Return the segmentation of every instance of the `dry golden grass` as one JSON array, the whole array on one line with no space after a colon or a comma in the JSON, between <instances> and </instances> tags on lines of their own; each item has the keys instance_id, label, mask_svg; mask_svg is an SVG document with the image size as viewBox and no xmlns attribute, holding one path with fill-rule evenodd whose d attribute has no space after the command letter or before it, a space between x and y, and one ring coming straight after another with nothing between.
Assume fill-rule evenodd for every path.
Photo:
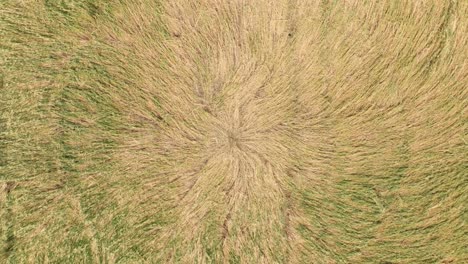
<instances>
[{"instance_id":1,"label":"dry golden grass","mask_svg":"<svg viewBox=\"0 0 468 264\"><path fill-rule=\"evenodd\" d=\"M464 263L468 262L466 215L468 195L466 127L468 99L468 0L403 1L221 0L124 0L116 1L0 0L0 238L0 262L10 263Z\"/></svg>"}]
</instances>

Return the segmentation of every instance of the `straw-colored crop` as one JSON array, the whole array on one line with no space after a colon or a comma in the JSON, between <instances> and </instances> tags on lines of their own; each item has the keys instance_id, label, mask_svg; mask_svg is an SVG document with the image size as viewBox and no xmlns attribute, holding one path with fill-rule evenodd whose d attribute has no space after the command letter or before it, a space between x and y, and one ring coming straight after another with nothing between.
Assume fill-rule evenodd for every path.
<instances>
[{"instance_id":1,"label":"straw-colored crop","mask_svg":"<svg viewBox=\"0 0 468 264\"><path fill-rule=\"evenodd\" d=\"M468 201L467 137L468 79L468 0L395 0L377 1L337 0L0 0L0 263L444 263L468 263L467 207Z\"/></svg>"}]
</instances>

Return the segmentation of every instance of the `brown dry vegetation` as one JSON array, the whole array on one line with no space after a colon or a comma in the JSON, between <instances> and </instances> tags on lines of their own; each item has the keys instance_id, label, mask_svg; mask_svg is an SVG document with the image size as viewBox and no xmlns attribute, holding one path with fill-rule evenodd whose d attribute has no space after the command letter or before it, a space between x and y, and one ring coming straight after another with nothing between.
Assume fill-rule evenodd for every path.
<instances>
[{"instance_id":1,"label":"brown dry vegetation","mask_svg":"<svg viewBox=\"0 0 468 264\"><path fill-rule=\"evenodd\" d=\"M0 262L10 263L466 263L468 259L466 226L468 193L466 128L468 96L468 0L422 1L203 0L38 1L0 0Z\"/></svg>"}]
</instances>

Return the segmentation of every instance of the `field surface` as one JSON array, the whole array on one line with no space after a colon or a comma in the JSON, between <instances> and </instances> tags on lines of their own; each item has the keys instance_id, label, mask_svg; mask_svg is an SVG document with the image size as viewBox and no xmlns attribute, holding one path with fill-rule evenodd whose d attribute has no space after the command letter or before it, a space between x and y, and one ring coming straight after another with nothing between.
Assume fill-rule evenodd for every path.
<instances>
[{"instance_id":1,"label":"field surface","mask_svg":"<svg viewBox=\"0 0 468 264\"><path fill-rule=\"evenodd\" d=\"M385 264L408 263L468 263L468 145L468 0L389 0L383 1L323 0L0 0L0 263L376 263Z\"/></svg>"}]
</instances>

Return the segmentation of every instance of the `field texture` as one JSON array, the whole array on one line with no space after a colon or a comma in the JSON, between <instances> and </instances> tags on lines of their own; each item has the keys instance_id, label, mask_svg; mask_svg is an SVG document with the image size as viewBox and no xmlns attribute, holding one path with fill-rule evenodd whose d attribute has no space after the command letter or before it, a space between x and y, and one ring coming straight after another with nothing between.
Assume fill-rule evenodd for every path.
<instances>
[{"instance_id":1,"label":"field texture","mask_svg":"<svg viewBox=\"0 0 468 264\"><path fill-rule=\"evenodd\" d=\"M468 0L393 0L379 1L331 0L0 0L0 263L383 263L468 263L468 142Z\"/></svg>"}]
</instances>

